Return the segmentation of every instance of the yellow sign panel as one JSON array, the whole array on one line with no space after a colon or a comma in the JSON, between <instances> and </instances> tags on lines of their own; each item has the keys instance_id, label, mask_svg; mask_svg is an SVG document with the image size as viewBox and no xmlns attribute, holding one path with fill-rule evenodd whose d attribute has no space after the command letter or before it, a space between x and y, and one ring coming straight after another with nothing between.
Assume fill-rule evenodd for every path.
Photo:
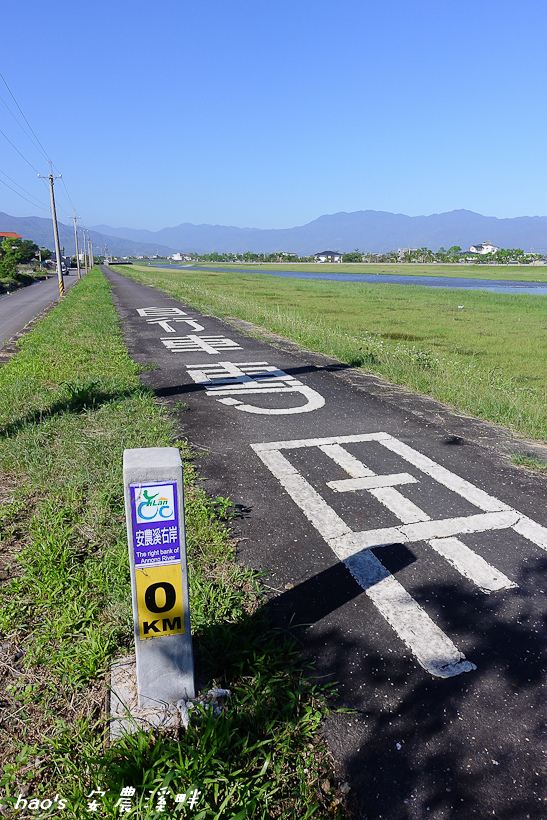
<instances>
[{"instance_id":1,"label":"yellow sign panel","mask_svg":"<svg viewBox=\"0 0 547 820\"><path fill-rule=\"evenodd\" d=\"M135 572L140 635L141 639L151 638L184 633L184 620L181 563L158 566L137 568Z\"/></svg>"}]
</instances>

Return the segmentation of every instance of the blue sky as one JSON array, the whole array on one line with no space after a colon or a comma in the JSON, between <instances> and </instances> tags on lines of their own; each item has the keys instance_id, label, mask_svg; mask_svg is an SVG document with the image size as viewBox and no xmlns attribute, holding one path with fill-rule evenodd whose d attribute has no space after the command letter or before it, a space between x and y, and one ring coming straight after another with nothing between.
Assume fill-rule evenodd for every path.
<instances>
[{"instance_id":1,"label":"blue sky","mask_svg":"<svg viewBox=\"0 0 547 820\"><path fill-rule=\"evenodd\" d=\"M66 186L56 183L60 219L66 223L76 207L85 224L157 229L186 222L279 228L300 225L327 213L373 209L416 215L465 208L491 216L547 215L546 110L545 101L547 4L542 0L287 0L96 0L88 4L19 0L16 13L4 21L0 71ZM43 205L31 204L0 183L0 211L19 216L47 216L48 191L36 174L50 172L46 159L9 112L21 116L0 79L0 129L24 156L24 160L0 133L0 180Z\"/></svg>"}]
</instances>

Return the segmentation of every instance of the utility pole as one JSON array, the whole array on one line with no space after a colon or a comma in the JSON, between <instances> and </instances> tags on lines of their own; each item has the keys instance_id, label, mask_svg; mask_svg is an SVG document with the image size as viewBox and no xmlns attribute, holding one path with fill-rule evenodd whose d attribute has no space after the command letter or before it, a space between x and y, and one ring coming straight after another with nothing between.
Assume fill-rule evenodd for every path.
<instances>
[{"instance_id":1,"label":"utility pole","mask_svg":"<svg viewBox=\"0 0 547 820\"><path fill-rule=\"evenodd\" d=\"M60 297L64 297L64 284L61 265L61 254L55 205L54 192L54 177L51 172L48 176L50 189L51 203L52 217L54 234L57 270L59 285ZM37 175L41 178L46 178L41 175ZM60 174L56 179L61 177Z\"/></svg>"},{"instance_id":2,"label":"utility pole","mask_svg":"<svg viewBox=\"0 0 547 820\"><path fill-rule=\"evenodd\" d=\"M90 260L90 270L94 265L94 260L93 253L92 244L91 240L89 240L89 244L90 250L89 254Z\"/></svg>"},{"instance_id":3,"label":"utility pole","mask_svg":"<svg viewBox=\"0 0 547 820\"><path fill-rule=\"evenodd\" d=\"M79 258L79 250L78 245L77 230L76 221L79 217L74 214L74 225L75 243L76 255L77 267L78 279L81 279L80 263Z\"/></svg>"},{"instance_id":4,"label":"utility pole","mask_svg":"<svg viewBox=\"0 0 547 820\"><path fill-rule=\"evenodd\" d=\"M82 229L83 239L83 245L84 261L86 275L88 272L87 249L86 237L86 233L85 229Z\"/></svg>"}]
</instances>

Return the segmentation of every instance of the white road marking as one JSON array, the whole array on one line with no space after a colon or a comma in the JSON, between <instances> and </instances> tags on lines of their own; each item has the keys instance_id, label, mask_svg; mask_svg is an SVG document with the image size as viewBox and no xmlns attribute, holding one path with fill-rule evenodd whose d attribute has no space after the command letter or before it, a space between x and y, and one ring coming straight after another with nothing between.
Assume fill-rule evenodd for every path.
<instances>
[{"instance_id":1,"label":"white road marking","mask_svg":"<svg viewBox=\"0 0 547 820\"><path fill-rule=\"evenodd\" d=\"M390 487L401 484L417 483L417 479L407 473L399 473L401 474L383 475L375 475L358 478L347 479L327 482L327 486L338 492L353 491L363 489L368 490L381 487Z\"/></svg>"},{"instance_id":2,"label":"white road marking","mask_svg":"<svg viewBox=\"0 0 547 820\"><path fill-rule=\"evenodd\" d=\"M466 660L464 656L447 636L431 619L422 608L393 576L388 573L388 577L383 578L364 590L390 625L397 633L401 639L410 649L422 667L435 677L447 678L476 669L476 665ZM362 575L363 565L373 554L366 551L347 562L347 566L359 582L369 579Z\"/></svg>"},{"instance_id":3,"label":"white road marking","mask_svg":"<svg viewBox=\"0 0 547 820\"><path fill-rule=\"evenodd\" d=\"M427 671L436 676L449 677L475 668L383 565L370 548L398 543L425 541L454 568L485 593L491 593L517 585L463 543L457 536L469 533L511 529L547 551L547 529L388 434L382 432L371 434L325 437L255 444L251 446L329 545L339 560L343 561L391 626ZM280 451L315 446L353 477L326 483L330 488L338 491L369 492L400 519L399 525L355 533ZM464 516L434 520L392 486L404 476L415 482L416 478L404 473L391 476L378 476L344 448L342 444L378 442L448 489L464 498L481 512Z\"/></svg>"},{"instance_id":4,"label":"white road marking","mask_svg":"<svg viewBox=\"0 0 547 820\"><path fill-rule=\"evenodd\" d=\"M324 406L325 400L319 393L283 371L265 362L247 362L241 363L220 362L213 364L189 365L187 369L194 382L203 385L206 390L206 395L215 397L219 402L245 412L266 415L286 415L313 411ZM298 393L306 398L306 403L295 407L281 408L264 408L241 400L252 394L263 394L265 393Z\"/></svg>"},{"instance_id":5,"label":"white road marking","mask_svg":"<svg viewBox=\"0 0 547 820\"><path fill-rule=\"evenodd\" d=\"M323 452L350 475L355 478L375 475L372 470L368 469L365 465L337 443L318 445L320 450Z\"/></svg>"},{"instance_id":6,"label":"white road marking","mask_svg":"<svg viewBox=\"0 0 547 820\"><path fill-rule=\"evenodd\" d=\"M484 511L510 510L510 507L499 500L491 496L468 482L397 439L390 436L381 441L386 448L396 453L434 479Z\"/></svg>"},{"instance_id":7,"label":"white road marking","mask_svg":"<svg viewBox=\"0 0 547 820\"><path fill-rule=\"evenodd\" d=\"M431 547L442 556L463 575L470 579L484 592L488 593L517 586L512 582L500 571L494 568L457 538L449 537L447 538L436 538L428 541Z\"/></svg>"},{"instance_id":8,"label":"white road marking","mask_svg":"<svg viewBox=\"0 0 547 820\"><path fill-rule=\"evenodd\" d=\"M199 336L191 334L183 337L172 338L166 337L161 338L162 343L170 350L175 353L182 352L205 352L211 354L217 354L222 351L228 349L242 349L239 344L225 337L219 336Z\"/></svg>"},{"instance_id":9,"label":"white road marking","mask_svg":"<svg viewBox=\"0 0 547 820\"><path fill-rule=\"evenodd\" d=\"M186 317L188 314L179 308L173 307L148 307L146 308L137 309L138 315L142 317L150 317L154 318L161 317L177 317L182 316Z\"/></svg>"},{"instance_id":10,"label":"white road marking","mask_svg":"<svg viewBox=\"0 0 547 820\"><path fill-rule=\"evenodd\" d=\"M543 549L547 551L547 530L543 527L525 516L521 516L520 519L513 528L517 532Z\"/></svg>"},{"instance_id":11,"label":"white road marking","mask_svg":"<svg viewBox=\"0 0 547 820\"><path fill-rule=\"evenodd\" d=\"M197 322L197 321L189 319L182 319L176 320L175 321L179 322L183 322L186 324L192 329L197 332L203 331L204 330L204 326Z\"/></svg>"},{"instance_id":12,"label":"white road marking","mask_svg":"<svg viewBox=\"0 0 547 820\"><path fill-rule=\"evenodd\" d=\"M156 324L160 326L165 332L172 333L176 333L178 329L172 327L172 323L185 323L192 329L198 332L204 330L204 327L196 321L191 319L172 318L162 317L164 318L152 319L147 319L147 324L151 325Z\"/></svg>"},{"instance_id":13,"label":"white road marking","mask_svg":"<svg viewBox=\"0 0 547 820\"><path fill-rule=\"evenodd\" d=\"M388 622L413 653L423 668L435 676L448 677L476 668L473 664L465 660L464 656L395 579L372 552L368 551L346 557L337 549L342 537L351 534L350 528L279 451L263 448L259 445L251 445L314 526L325 539L339 560L344 560L348 568Z\"/></svg>"},{"instance_id":14,"label":"white road marking","mask_svg":"<svg viewBox=\"0 0 547 820\"><path fill-rule=\"evenodd\" d=\"M403 523L415 523L423 521L430 520L430 516L405 497L397 490L392 487L384 487L370 490L371 494L398 517Z\"/></svg>"}]
</instances>

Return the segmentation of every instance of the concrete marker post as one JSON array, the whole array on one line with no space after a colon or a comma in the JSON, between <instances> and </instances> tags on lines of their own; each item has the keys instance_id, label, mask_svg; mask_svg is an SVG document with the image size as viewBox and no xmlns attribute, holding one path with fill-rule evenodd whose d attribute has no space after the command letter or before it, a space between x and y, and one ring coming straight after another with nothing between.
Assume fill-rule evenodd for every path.
<instances>
[{"instance_id":1,"label":"concrete marker post","mask_svg":"<svg viewBox=\"0 0 547 820\"><path fill-rule=\"evenodd\" d=\"M184 512L182 462L177 448L125 449L123 461L124 490L131 578L135 641L138 708L165 710L179 701L194 698L195 692L189 604Z\"/></svg>"}]
</instances>

